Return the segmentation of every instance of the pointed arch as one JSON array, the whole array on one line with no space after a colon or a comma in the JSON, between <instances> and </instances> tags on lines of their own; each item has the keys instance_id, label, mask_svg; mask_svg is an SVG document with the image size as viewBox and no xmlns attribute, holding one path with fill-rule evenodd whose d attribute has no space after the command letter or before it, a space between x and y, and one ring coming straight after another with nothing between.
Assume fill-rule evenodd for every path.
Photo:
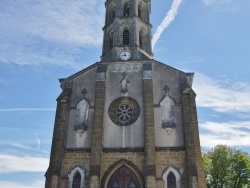
<instances>
[{"instance_id":1,"label":"pointed arch","mask_svg":"<svg viewBox=\"0 0 250 188\"><path fill-rule=\"evenodd\" d=\"M103 178L102 181L101 187L105 188L116 187L120 184L122 179L117 177L124 176L126 176L126 183L125 181L126 187L132 188L134 187L139 188L143 188L144 186L144 182L143 177L137 167L131 162L127 160L123 159L121 160L116 162L112 165L109 168L106 173L105 173Z\"/></svg>"},{"instance_id":2,"label":"pointed arch","mask_svg":"<svg viewBox=\"0 0 250 188\"><path fill-rule=\"evenodd\" d=\"M128 29L126 27L123 31L123 45L129 45L130 43L130 33Z\"/></svg>"},{"instance_id":3,"label":"pointed arch","mask_svg":"<svg viewBox=\"0 0 250 188\"><path fill-rule=\"evenodd\" d=\"M85 171L84 169L78 166L76 167L68 174L69 184L69 188L84 188Z\"/></svg>"},{"instance_id":4,"label":"pointed arch","mask_svg":"<svg viewBox=\"0 0 250 188\"><path fill-rule=\"evenodd\" d=\"M164 182L164 188L180 188L180 181L181 177L180 172L171 166L167 167L164 171L162 175L162 178Z\"/></svg>"}]
</instances>

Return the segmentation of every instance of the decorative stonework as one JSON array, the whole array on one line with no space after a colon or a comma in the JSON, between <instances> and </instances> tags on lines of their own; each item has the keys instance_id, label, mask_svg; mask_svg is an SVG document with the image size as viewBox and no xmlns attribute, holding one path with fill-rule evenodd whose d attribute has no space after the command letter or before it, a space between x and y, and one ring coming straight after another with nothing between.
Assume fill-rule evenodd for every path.
<instances>
[{"instance_id":1,"label":"decorative stonework","mask_svg":"<svg viewBox=\"0 0 250 188\"><path fill-rule=\"evenodd\" d=\"M168 86L166 85L164 89L165 91L165 95L161 101L160 103L161 109L162 127L164 129L169 133L167 134L171 134L172 130L172 129L176 127L174 111L175 102L169 94L169 90L170 90Z\"/></svg>"},{"instance_id":2,"label":"decorative stonework","mask_svg":"<svg viewBox=\"0 0 250 188\"><path fill-rule=\"evenodd\" d=\"M85 89L83 89L82 93L81 91L82 96L82 100L77 104L76 111L77 111L76 116L76 122L75 129L80 135L81 136L83 132L87 130L88 128L88 119L89 107L90 107L89 103L86 99L87 90Z\"/></svg>"},{"instance_id":3,"label":"decorative stonework","mask_svg":"<svg viewBox=\"0 0 250 188\"><path fill-rule=\"evenodd\" d=\"M141 63L127 63L125 64L113 64L108 66L107 70L111 72L120 72L133 71L137 71L142 70L143 67Z\"/></svg>"},{"instance_id":4,"label":"decorative stonework","mask_svg":"<svg viewBox=\"0 0 250 188\"><path fill-rule=\"evenodd\" d=\"M125 72L123 74L123 79L120 81L121 85L121 92L125 95L128 91L128 84L130 83L128 79L127 80L127 76Z\"/></svg>"},{"instance_id":5,"label":"decorative stonework","mask_svg":"<svg viewBox=\"0 0 250 188\"><path fill-rule=\"evenodd\" d=\"M136 100L133 99L129 97L120 97L113 101L110 105L109 110L108 109L110 119L116 124L120 126L126 126L131 124L135 122L138 118L140 114L140 107Z\"/></svg>"}]
</instances>

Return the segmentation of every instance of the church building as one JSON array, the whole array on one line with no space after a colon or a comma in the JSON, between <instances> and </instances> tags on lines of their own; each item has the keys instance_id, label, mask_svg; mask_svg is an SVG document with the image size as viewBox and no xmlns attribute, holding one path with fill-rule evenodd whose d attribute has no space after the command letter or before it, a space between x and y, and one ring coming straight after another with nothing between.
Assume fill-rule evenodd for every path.
<instances>
[{"instance_id":1,"label":"church building","mask_svg":"<svg viewBox=\"0 0 250 188\"><path fill-rule=\"evenodd\" d=\"M103 49L100 61L66 78L59 79L62 91L57 100L57 106L49 167L45 175L46 179L45 188L202 188L206 187L201 155L195 98L195 94L192 89L193 73L187 73L157 61L153 57L151 41L152 37L151 33L152 25L150 24L151 0L107 0L105 4L106 10L106 16L104 28Z\"/></svg>"}]
</instances>

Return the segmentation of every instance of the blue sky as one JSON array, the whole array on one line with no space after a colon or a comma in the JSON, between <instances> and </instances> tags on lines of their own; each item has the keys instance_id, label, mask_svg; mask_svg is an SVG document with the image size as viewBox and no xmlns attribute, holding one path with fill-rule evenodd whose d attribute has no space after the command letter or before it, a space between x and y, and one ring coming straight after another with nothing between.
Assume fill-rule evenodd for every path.
<instances>
[{"instance_id":1,"label":"blue sky","mask_svg":"<svg viewBox=\"0 0 250 188\"><path fill-rule=\"evenodd\" d=\"M100 60L102 45L102 28L104 24L104 0L76 0L72 1L54 0L2 0L0 8L0 127L0 185L9 188L42 188L44 184L44 174L48 166L56 105L56 99L60 92L58 78L67 77L82 69ZM197 94L197 104L201 143L204 148L212 147L218 144L227 144L241 149L250 153L250 48L250 26L249 22L250 14L250 0L152 0L151 22L154 26L152 31L154 43L154 58L171 66L187 72L195 72L194 89Z\"/></svg>"}]
</instances>

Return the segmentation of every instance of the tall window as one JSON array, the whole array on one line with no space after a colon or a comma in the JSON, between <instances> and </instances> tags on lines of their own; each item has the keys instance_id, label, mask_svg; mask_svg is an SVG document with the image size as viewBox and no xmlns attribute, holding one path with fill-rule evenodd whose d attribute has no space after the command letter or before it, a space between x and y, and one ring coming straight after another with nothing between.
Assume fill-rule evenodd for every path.
<instances>
[{"instance_id":1,"label":"tall window","mask_svg":"<svg viewBox=\"0 0 250 188\"><path fill-rule=\"evenodd\" d=\"M72 188L81 188L81 174L78 172L74 175L73 180Z\"/></svg>"},{"instance_id":2,"label":"tall window","mask_svg":"<svg viewBox=\"0 0 250 188\"><path fill-rule=\"evenodd\" d=\"M164 188L180 188L181 175L179 171L175 168L170 166L168 167L164 170L164 172L162 178L164 182Z\"/></svg>"},{"instance_id":3,"label":"tall window","mask_svg":"<svg viewBox=\"0 0 250 188\"><path fill-rule=\"evenodd\" d=\"M130 6L127 4L125 4L124 7L124 16L129 16L130 14Z\"/></svg>"},{"instance_id":4,"label":"tall window","mask_svg":"<svg viewBox=\"0 0 250 188\"><path fill-rule=\"evenodd\" d=\"M123 45L129 45L130 41L129 34L129 32L126 28L123 32Z\"/></svg>"},{"instance_id":5,"label":"tall window","mask_svg":"<svg viewBox=\"0 0 250 188\"><path fill-rule=\"evenodd\" d=\"M85 173L84 169L80 167L77 167L73 169L68 176L69 180L69 188L83 188L84 186Z\"/></svg>"},{"instance_id":6,"label":"tall window","mask_svg":"<svg viewBox=\"0 0 250 188\"><path fill-rule=\"evenodd\" d=\"M142 18L142 9L140 4L138 7L138 17Z\"/></svg>"},{"instance_id":7,"label":"tall window","mask_svg":"<svg viewBox=\"0 0 250 188\"><path fill-rule=\"evenodd\" d=\"M176 178L173 172L170 172L167 177L167 188L176 188Z\"/></svg>"}]
</instances>

